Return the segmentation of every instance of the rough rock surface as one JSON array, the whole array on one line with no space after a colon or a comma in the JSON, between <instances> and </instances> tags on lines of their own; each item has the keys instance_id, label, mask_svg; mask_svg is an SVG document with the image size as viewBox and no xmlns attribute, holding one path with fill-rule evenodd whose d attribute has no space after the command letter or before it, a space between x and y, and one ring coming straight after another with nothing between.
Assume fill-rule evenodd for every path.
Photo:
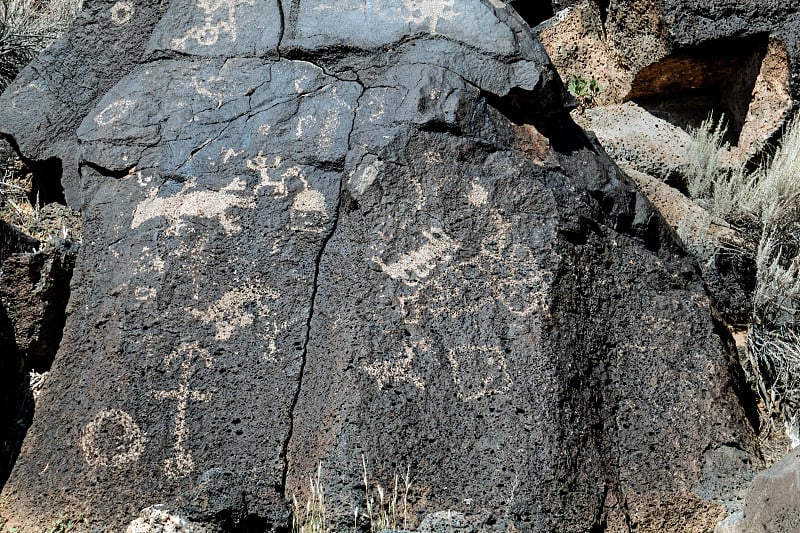
<instances>
[{"instance_id":1,"label":"rough rock surface","mask_svg":"<svg viewBox=\"0 0 800 533\"><path fill-rule=\"evenodd\" d=\"M691 139L687 132L672 124L651 114L646 110L632 101L621 104L603 106L587 109L582 114L574 113L581 126L595 134L608 155L618 164L632 167L638 171L657 178L664 182L672 182L688 163L687 154Z\"/></svg>"},{"instance_id":2,"label":"rough rock surface","mask_svg":"<svg viewBox=\"0 0 800 533\"><path fill-rule=\"evenodd\" d=\"M584 0L576 2L552 2L557 12L553 18L537 27L537 32L562 77L566 79L573 74L598 79L604 87L597 101L602 104L636 100L657 114L680 126L697 125L711 112L724 113L731 128L731 142L739 147L738 155L743 162L760 155L767 141L774 140L800 97L800 80L797 65L800 58L800 8L795 1L775 0L756 3L732 2L728 0L623 0L610 3L596 0Z\"/></svg>"},{"instance_id":3,"label":"rough rock surface","mask_svg":"<svg viewBox=\"0 0 800 533\"><path fill-rule=\"evenodd\" d=\"M37 528L62 514L86 518L94 531L132 531L172 522L198 521L220 530L261 531L287 528L289 499L303 499L320 460L332 519L349 528L353 507L363 507L362 456L371 478L386 488L397 470L408 468L413 478L408 519L422 530L440 530L446 512L464 531L707 531L737 507L729 493L742 482L724 459L742 449L744 471L753 445L730 340L716 322L694 265L678 254L660 218L636 188L569 119L563 89L542 49L523 22L496 0L365 2L353 0L111 2L89 0L74 30L20 77L0 99L0 127L29 159L61 161L66 198L83 213L84 235L62 347L37 404L36 416L0 504L11 525Z\"/></svg>"},{"instance_id":4,"label":"rough rock surface","mask_svg":"<svg viewBox=\"0 0 800 533\"><path fill-rule=\"evenodd\" d=\"M795 449L782 459L754 478L747 492L746 503L743 515L731 529L732 533L779 533L800 530L800 507L797 496L800 491L800 449Z\"/></svg>"},{"instance_id":5,"label":"rough rock surface","mask_svg":"<svg viewBox=\"0 0 800 533\"><path fill-rule=\"evenodd\" d=\"M55 240L45 247L37 240L0 221L0 484L5 482L31 419L33 406L29 383L26 373L34 369L40 371L48 369L54 357L63 333L65 322L65 310L69 296L69 284L76 257L77 246L73 243Z\"/></svg>"}]
</instances>

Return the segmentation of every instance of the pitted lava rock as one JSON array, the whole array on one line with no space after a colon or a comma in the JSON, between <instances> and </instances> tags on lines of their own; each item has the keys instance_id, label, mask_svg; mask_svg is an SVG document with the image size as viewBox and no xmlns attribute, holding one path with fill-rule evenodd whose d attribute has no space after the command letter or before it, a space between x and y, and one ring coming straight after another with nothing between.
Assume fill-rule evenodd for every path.
<instances>
[{"instance_id":1,"label":"pitted lava rock","mask_svg":"<svg viewBox=\"0 0 800 533\"><path fill-rule=\"evenodd\" d=\"M438 531L448 510L464 531L707 531L729 513L725 472L708 458L723 446L752 451L753 439L727 334L717 326L695 266L680 254L658 216L637 189L568 117L569 98L538 41L517 14L496 0L364 2L355 0L113 2L97 0L88 3L71 34L24 72L0 99L2 110L27 110L37 101L37 115L0 111L0 131L14 138L27 159L61 159L66 200L81 208L84 235L64 338L0 508L10 525L29 528L52 523L59 515L83 517L97 531L171 522L236 531L285 531L292 495L303 503L320 462L331 521L341 530L353 525L353 507L364 508L362 455L371 479L387 488L397 469L412 472L408 526ZM66 88L51 82L62 76L72 80Z\"/></svg>"}]
</instances>

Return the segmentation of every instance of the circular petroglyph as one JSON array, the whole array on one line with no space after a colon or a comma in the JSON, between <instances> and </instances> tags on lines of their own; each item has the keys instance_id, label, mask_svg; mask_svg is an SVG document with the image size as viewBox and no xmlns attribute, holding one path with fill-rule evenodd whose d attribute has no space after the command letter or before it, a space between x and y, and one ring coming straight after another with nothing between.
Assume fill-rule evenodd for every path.
<instances>
[{"instance_id":1,"label":"circular petroglyph","mask_svg":"<svg viewBox=\"0 0 800 533\"><path fill-rule=\"evenodd\" d=\"M134 7L132 2L128 1L119 1L110 8L111 22L116 25L119 26L127 24L131 19L134 12Z\"/></svg>"},{"instance_id":2,"label":"circular petroglyph","mask_svg":"<svg viewBox=\"0 0 800 533\"><path fill-rule=\"evenodd\" d=\"M80 446L83 452L84 458L89 465L94 466L118 467L137 460L144 450L144 440L140 429L129 415L122 410L114 409L99 411L83 430L80 439Z\"/></svg>"}]
</instances>

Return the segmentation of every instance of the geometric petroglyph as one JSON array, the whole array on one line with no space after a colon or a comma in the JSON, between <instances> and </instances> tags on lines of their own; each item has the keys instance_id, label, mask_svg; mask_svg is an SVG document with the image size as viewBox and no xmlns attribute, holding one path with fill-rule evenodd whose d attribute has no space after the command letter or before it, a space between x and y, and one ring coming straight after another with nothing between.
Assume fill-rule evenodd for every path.
<instances>
[{"instance_id":1,"label":"geometric petroglyph","mask_svg":"<svg viewBox=\"0 0 800 533\"><path fill-rule=\"evenodd\" d=\"M227 342L237 330L253 325L256 311L259 317L269 315L273 310L265 303L265 298L274 301L280 299L280 294L267 287L258 287L252 284L247 284L241 287L235 288L223 294L218 301L205 310L191 309L191 314L205 324L214 324L216 329L215 340Z\"/></svg>"},{"instance_id":2,"label":"geometric petroglyph","mask_svg":"<svg viewBox=\"0 0 800 533\"><path fill-rule=\"evenodd\" d=\"M230 207L254 207L254 198L236 194L245 190L245 182L236 176L229 184L218 191L210 190L196 190L196 178L189 178L179 192L169 197L159 197L159 188L152 188L146 198L135 209L130 228L134 229L147 221L160 217L165 217L169 223L167 234L172 235L179 235L185 224L185 218L189 217L216 218L220 223L228 235L240 231L241 227L236 224L234 219L225 214Z\"/></svg>"},{"instance_id":3,"label":"geometric petroglyph","mask_svg":"<svg viewBox=\"0 0 800 533\"><path fill-rule=\"evenodd\" d=\"M412 346L403 346L402 357L396 357L388 361L378 361L371 364L362 366L363 371L376 381L378 389L381 390L389 383L396 383L403 382L408 383L419 389L424 390L425 386L424 380L416 373L413 371L412 366L417 352L430 352L426 341L422 340L413 344Z\"/></svg>"},{"instance_id":4,"label":"geometric petroglyph","mask_svg":"<svg viewBox=\"0 0 800 533\"><path fill-rule=\"evenodd\" d=\"M110 14L112 23L117 26L125 25L130 21L134 11L134 6L131 1L124 0L116 2L110 9Z\"/></svg>"},{"instance_id":5,"label":"geometric petroglyph","mask_svg":"<svg viewBox=\"0 0 800 533\"><path fill-rule=\"evenodd\" d=\"M107 126L121 119L128 111L134 107L135 103L132 99L122 99L113 102L107 106L94 117L94 121L97 125L102 127Z\"/></svg>"},{"instance_id":6,"label":"geometric petroglyph","mask_svg":"<svg viewBox=\"0 0 800 533\"><path fill-rule=\"evenodd\" d=\"M171 46L184 51L188 40L195 40L199 45L208 46L215 45L223 34L227 34L231 42L236 42L237 36L236 16L235 9L238 4L254 5L254 0L197 0L197 6L202 9L204 13L202 25L191 27L182 38L176 38L171 41Z\"/></svg>"},{"instance_id":7,"label":"geometric petroglyph","mask_svg":"<svg viewBox=\"0 0 800 533\"><path fill-rule=\"evenodd\" d=\"M191 454L185 446L189 436L189 429L186 422L186 415L189 401L205 402L211 399L213 393L197 390L192 390L188 384L193 374L193 364L199 359L203 364L205 368L211 368L213 363L208 351L202 348L195 342L183 343L174 351L164 358L164 364L169 368L175 360L180 360L180 382L178 388L165 391L151 391L151 394L157 398L167 400L177 400L177 409L173 434L175 440L174 449L174 456L167 458L164 463L164 471L166 476L171 479L176 479L190 475L194 468L194 462Z\"/></svg>"},{"instance_id":8,"label":"geometric petroglyph","mask_svg":"<svg viewBox=\"0 0 800 533\"><path fill-rule=\"evenodd\" d=\"M130 416L122 410L114 409L107 409L97 413L92 420L84 427L79 440L79 444L86 462L91 466L118 467L138 460L144 449L144 439L139 428Z\"/></svg>"},{"instance_id":9,"label":"geometric petroglyph","mask_svg":"<svg viewBox=\"0 0 800 533\"><path fill-rule=\"evenodd\" d=\"M380 267L382 271L394 280L400 280L408 286L416 286L427 277L440 265L451 261L455 252L459 249L459 244L448 236L439 228L430 228L430 231L421 231L427 241L418 248L400 256L397 261L386 265L379 257L374 256L370 259Z\"/></svg>"},{"instance_id":10,"label":"geometric petroglyph","mask_svg":"<svg viewBox=\"0 0 800 533\"><path fill-rule=\"evenodd\" d=\"M458 396L465 401L477 399L487 395L507 393L512 385L512 381L509 375L505 359L499 347L459 345L449 351L448 357L451 367L453 380L458 388Z\"/></svg>"}]
</instances>

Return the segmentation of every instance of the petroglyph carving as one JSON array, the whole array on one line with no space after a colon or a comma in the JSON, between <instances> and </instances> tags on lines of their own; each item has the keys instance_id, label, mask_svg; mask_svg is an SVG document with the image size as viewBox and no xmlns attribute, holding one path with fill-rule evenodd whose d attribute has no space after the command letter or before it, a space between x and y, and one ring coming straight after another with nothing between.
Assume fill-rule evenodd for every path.
<instances>
[{"instance_id":1,"label":"petroglyph carving","mask_svg":"<svg viewBox=\"0 0 800 533\"><path fill-rule=\"evenodd\" d=\"M396 2L369 2L365 4L361 2L350 3L350 8L359 10L386 21L401 21L411 25L425 27L432 33L437 33L438 22L453 20L459 13L456 9L456 0L404 0ZM314 6L314 10L321 11L333 9L334 5L324 4Z\"/></svg>"},{"instance_id":2,"label":"petroglyph carving","mask_svg":"<svg viewBox=\"0 0 800 533\"><path fill-rule=\"evenodd\" d=\"M90 466L119 467L138 460L144 450L144 439L140 429L133 420L126 412L116 409L107 409L97 413L92 420L84 428L80 437L79 444L85 460Z\"/></svg>"},{"instance_id":3,"label":"petroglyph carving","mask_svg":"<svg viewBox=\"0 0 800 533\"><path fill-rule=\"evenodd\" d=\"M286 174L295 177L300 180L303 186L303 190L296 195L290 209L291 229L297 231L305 231L317 233L321 233L324 229L324 225L328 220L326 200L323 194L311 187L297 166L288 169Z\"/></svg>"},{"instance_id":4,"label":"petroglyph carving","mask_svg":"<svg viewBox=\"0 0 800 533\"><path fill-rule=\"evenodd\" d=\"M277 180L270 178L270 172L275 170L280 167L282 160L280 156L275 156L271 164L260 150L259 154L253 158L246 161L247 168L258 172L261 180L254 190L256 194L266 187L271 187L273 196L280 197L286 197L288 194L284 176Z\"/></svg>"},{"instance_id":5,"label":"petroglyph carving","mask_svg":"<svg viewBox=\"0 0 800 533\"><path fill-rule=\"evenodd\" d=\"M422 378L418 374L414 372L412 366L414 362L416 351L428 352L429 350L425 339L410 346L404 346L400 356L387 361L378 361L362 367L365 373L375 380L379 390L382 390L387 384L403 382L408 383L421 390L425 390L425 384Z\"/></svg>"},{"instance_id":6,"label":"petroglyph carving","mask_svg":"<svg viewBox=\"0 0 800 533\"><path fill-rule=\"evenodd\" d=\"M108 105L94 117L94 122L99 126L104 127L119 121L135 104L134 100L126 99L120 99Z\"/></svg>"},{"instance_id":7,"label":"petroglyph carving","mask_svg":"<svg viewBox=\"0 0 800 533\"><path fill-rule=\"evenodd\" d=\"M513 383L509 375L505 358L498 347L459 345L449 351L448 357L451 367L453 380L458 388L458 395L464 401L475 400L487 395L507 393Z\"/></svg>"},{"instance_id":8,"label":"petroglyph carving","mask_svg":"<svg viewBox=\"0 0 800 533\"><path fill-rule=\"evenodd\" d=\"M244 150L236 151L231 148L228 148L222 152L223 158L223 164L227 165L231 158L240 156L240 155L244 154Z\"/></svg>"},{"instance_id":9,"label":"petroglyph carving","mask_svg":"<svg viewBox=\"0 0 800 533\"><path fill-rule=\"evenodd\" d=\"M488 191L482 186L477 178L472 181L468 194L467 195L468 202L475 207L479 207L485 205L488 200Z\"/></svg>"},{"instance_id":10,"label":"petroglyph carving","mask_svg":"<svg viewBox=\"0 0 800 533\"><path fill-rule=\"evenodd\" d=\"M168 224L168 235L179 235L185 224L185 219L189 217L216 218L229 235L240 231L241 227L237 225L234 218L226 214L227 209L234 207L254 207L254 198L236 194L245 191L245 182L236 176L229 184L218 191L208 190L197 190L196 178L189 179L177 194L166 197L160 197L158 188L151 189L147 197L136 206L130 228L135 229L147 221L161 217L167 218Z\"/></svg>"},{"instance_id":11,"label":"petroglyph carving","mask_svg":"<svg viewBox=\"0 0 800 533\"><path fill-rule=\"evenodd\" d=\"M198 79L196 76L191 79L196 92L200 95L215 100L217 103L217 110L221 107L225 99L225 93L223 88L218 88L215 90L211 87L215 84L224 84L226 80L219 76L210 76L203 79Z\"/></svg>"},{"instance_id":12,"label":"petroglyph carving","mask_svg":"<svg viewBox=\"0 0 800 533\"><path fill-rule=\"evenodd\" d=\"M406 9L410 10L410 15L406 20L412 24L425 25L429 27L431 33L437 33L437 26L441 20L453 20L458 14L455 8L456 0L407 0L404 2Z\"/></svg>"},{"instance_id":13,"label":"petroglyph carving","mask_svg":"<svg viewBox=\"0 0 800 533\"><path fill-rule=\"evenodd\" d=\"M223 35L227 35L231 42L235 42L237 38L236 13L236 6L240 4L253 5L255 0L197 0L197 5L204 13L202 25L191 27L182 38L173 39L171 44L175 49L185 50L188 41L192 40L203 46L210 46L216 44Z\"/></svg>"},{"instance_id":14,"label":"petroglyph carving","mask_svg":"<svg viewBox=\"0 0 800 533\"><path fill-rule=\"evenodd\" d=\"M431 228L430 230L421 232L427 241L419 248L401 256L396 262L387 265L378 257L374 256L371 260L379 266L384 273L394 280L400 280L409 286L417 286L423 280L429 276L437 266L451 261L454 253L458 250L459 244L452 239L439 228Z\"/></svg>"},{"instance_id":15,"label":"petroglyph carving","mask_svg":"<svg viewBox=\"0 0 800 533\"><path fill-rule=\"evenodd\" d=\"M191 308L190 313L206 325L214 324L216 330L215 339L219 341L229 340L234 333L241 328L252 326L255 320L255 311L260 316L269 315L272 311L266 300L274 301L280 298L280 294L268 287L259 287L253 284L248 284L244 286L233 289L223 294L220 299L207 309L203 311Z\"/></svg>"},{"instance_id":16,"label":"petroglyph carving","mask_svg":"<svg viewBox=\"0 0 800 533\"><path fill-rule=\"evenodd\" d=\"M140 516L130 523L127 528L125 533L187 533L192 531L192 527L182 518L178 515L173 513L161 505L156 505L144 509L140 512Z\"/></svg>"},{"instance_id":17,"label":"petroglyph carving","mask_svg":"<svg viewBox=\"0 0 800 533\"><path fill-rule=\"evenodd\" d=\"M110 8L110 13L112 24L119 26L127 24L131 19L134 12L134 5L129 1L119 1Z\"/></svg>"},{"instance_id":18,"label":"petroglyph carving","mask_svg":"<svg viewBox=\"0 0 800 533\"><path fill-rule=\"evenodd\" d=\"M185 447L189 434L189 430L186 420L186 415L189 401L206 402L212 397L212 393L190 388L189 382L194 373L193 369L196 362L201 362L205 368L211 368L214 364L208 352L195 342L191 343L183 343L174 351L164 358L164 365L169 367L176 361L180 361L180 383L177 389L162 391L150 391L156 398L167 400L177 400L177 409L173 434L175 440L174 447L174 456L167 458L164 463L164 471L167 478L176 479L189 475L194 470L194 461L192 455Z\"/></svg>"}]
</instances>

